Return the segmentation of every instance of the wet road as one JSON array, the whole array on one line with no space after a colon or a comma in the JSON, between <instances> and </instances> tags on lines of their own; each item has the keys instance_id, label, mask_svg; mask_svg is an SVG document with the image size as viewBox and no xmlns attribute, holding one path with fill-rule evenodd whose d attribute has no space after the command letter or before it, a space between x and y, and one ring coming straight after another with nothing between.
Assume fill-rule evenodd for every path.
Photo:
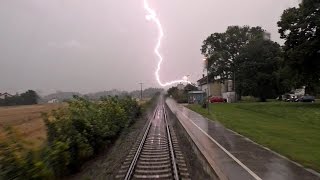
<instances>
[{"instance_id":1,"label":"wet road","mask_svg":"<svg viewBox=\"0 0 320 180\"><path fill-rule=\"evenodd\" d=\"M192 137L198 147L207 158L212 167L222 179L255 179L278 180L315 180L320 179L320 176L317 175L309 171L287 159L274 153L238 134L225 128L217 122L209 121L200 115L182 106L177 104L171 99L167 99L167 103L171 110L174 112L181 123Z\"/></svg>"}]
</instances>

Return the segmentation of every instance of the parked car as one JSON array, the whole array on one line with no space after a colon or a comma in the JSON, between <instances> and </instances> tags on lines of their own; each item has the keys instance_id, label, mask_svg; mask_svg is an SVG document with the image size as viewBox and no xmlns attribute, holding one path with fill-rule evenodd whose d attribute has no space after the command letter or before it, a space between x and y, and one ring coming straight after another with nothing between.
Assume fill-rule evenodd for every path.
<instances>
[{"instance_id":1,"label":"parked car","mask_svg":"<svg viewBox=\"0 0 320 180\"><path fill-rule=\"evenodd\" d=\"M297 96L293 94L288 94L284 95L284 101L289 102L298 102L299 100Z\"/></svg>"},{"instance_id":2,"label":"parked car","mask_svg":"<svg viewBox=\"0 0 320 180\"><path fill-rule=\"evenodd\" d=\"M304 96L303 96L298 100L301 102L315 102L315 97L314 96L306 95Z\"/></svg>"},{"instance_id":3,"label":"parked car","mask_svg":"<svg viewBox=\"0 0 320 180\"><path fill-rule=\"evenodd\" d=\"M209 99L210 103L214 103L227 102L227 100L221 97L212 97Z\"/></svg>"}]
</instances>

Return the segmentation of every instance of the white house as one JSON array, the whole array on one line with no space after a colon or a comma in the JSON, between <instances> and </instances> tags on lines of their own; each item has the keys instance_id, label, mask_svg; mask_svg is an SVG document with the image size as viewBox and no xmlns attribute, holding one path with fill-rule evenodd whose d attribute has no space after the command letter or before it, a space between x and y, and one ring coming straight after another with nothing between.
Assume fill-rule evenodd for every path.
<instances>
[{"instance_id":1,"label":"white house","mask_svg":"<svg viewBox=\"0 0 320 180\"><path fill-rule=\"evenodd\" d=\"M52 99L47 102L50 104L59 103L59 100L57 99Z\"/></svg>"},{"instance_id":2,"label":"white house","mask_svg":"<svg viewBox=\"0 0 320 180\"><path fill-rule=\"evenodd\" d=\"M226 101L229 102L235 102L235 93L233 89L233 81L231 80L225 80L224 82L218 81L220 80L209 79L209 86L207 81L208 81L206 76L203 76L202 78L197 81L199 89L203 91L204 92L208 93L209 97L221 97L228 100ZM209 93L208 91L209 88Z\"/></svg>"}]
</instances>

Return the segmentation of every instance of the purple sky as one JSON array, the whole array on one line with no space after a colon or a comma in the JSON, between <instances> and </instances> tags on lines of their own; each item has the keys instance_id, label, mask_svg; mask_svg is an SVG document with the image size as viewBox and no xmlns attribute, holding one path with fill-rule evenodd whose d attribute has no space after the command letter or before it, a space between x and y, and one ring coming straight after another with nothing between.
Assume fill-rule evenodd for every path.
<instances>
[{"instance_id":1,"label":"purple sky","mask_svg":"<svg viewBox=\"0 0 320 180\"><path fill-rule=\"evenodd\" d=\"M157 87L154 75L154 71L158 60L153 53L154 47L158 33L155 25L145 19L146 13L143 8L143 0L30 0L26 1L16 0L0 0L0 91L19 92L29 89L35 89L47 93L59 90L65 91L92 92L116 88L123 90L139 89L139 82L143 82L147 86ZM299 0L187 0L149 0L150 4L156 11L164 28L165 34L161 50L164 60L160 74L162 81L180 79L185 75L190 75L191 81L195 81L202 75L202 56L200 52L202 41L212 33L225 31L228 25L240 25L261 26L271 33L273 40L282 43L277 32L277 22L284 9L297 5Z\"/></svg>"}]
</instances>

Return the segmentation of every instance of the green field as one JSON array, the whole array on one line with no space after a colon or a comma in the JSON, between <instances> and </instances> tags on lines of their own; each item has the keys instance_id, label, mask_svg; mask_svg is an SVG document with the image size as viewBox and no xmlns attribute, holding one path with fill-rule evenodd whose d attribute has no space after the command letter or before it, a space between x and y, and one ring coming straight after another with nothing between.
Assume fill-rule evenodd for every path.
<instances>
[{"instance_id":1,"label":"green field","mask_svg":"<svg viewBox=\"0 0 320 180\"><path fill-rule=\"evenodd\" d=\"M320 103L295 103L273 102L269 102L265 103L246 103L224 104L217 104L211 105L210 110L211 114L209 116L206 110L197 105L190 105L187 107L211 119L217 120L223 124L228 128L233 130L251 139L260 144L270 148L275 151L295 161L300 163L306 167L311 168L319 172L320 172Z\"/></svg>"}]
</instances>

